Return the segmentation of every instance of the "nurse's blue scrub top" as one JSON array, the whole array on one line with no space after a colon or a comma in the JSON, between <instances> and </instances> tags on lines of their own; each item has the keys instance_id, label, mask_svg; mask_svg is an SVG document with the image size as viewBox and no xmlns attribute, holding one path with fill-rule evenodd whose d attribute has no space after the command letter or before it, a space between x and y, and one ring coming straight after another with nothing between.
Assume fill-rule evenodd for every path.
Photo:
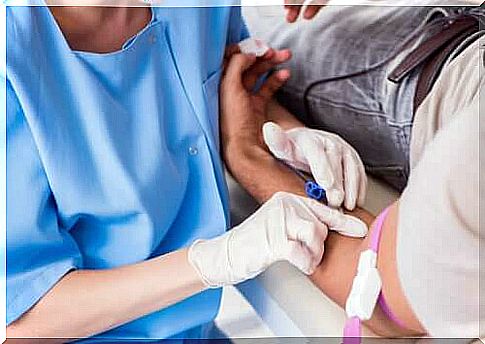
<instances>
[{"instance_id":1,"label":"nurse's blue scrub top","mask_svg":"<svg viewBox=\"0 0 485 344\"><path fill-rule=\"evenodd\" d=\"M47 7L8 7L7 15L7 324L13 322L30 308L71 269L108 269L138 262L190 245L196 238L209 238L223 234L228 224L228 198L219 151L218 116L218 89L225 45L241 41L248 36L238 7L200 8L153 8L153 18L148 26L125 44L121 51L105 54L71 51ZM218 312L221 290L209 290L168 308L149 315L101 335L112 338L167 338L211 321Z\"/></svg>"}]
</instances>

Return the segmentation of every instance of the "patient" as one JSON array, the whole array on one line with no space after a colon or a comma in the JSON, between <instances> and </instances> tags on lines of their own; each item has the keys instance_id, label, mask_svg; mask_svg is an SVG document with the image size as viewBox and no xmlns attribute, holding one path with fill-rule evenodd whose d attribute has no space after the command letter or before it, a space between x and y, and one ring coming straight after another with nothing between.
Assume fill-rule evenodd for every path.
<instances>
[{"instance_id":1,"label":"patient","mask_svg":"<svg viewBox=\"0 0 485 344\"><path fill-rule=\"evenodd\" d=\"M483 61L483 50L479 51L479 41L475 40L442 70L436 83L421 103L415 115L414 133L422 142L411 143L412 164L409 180L400 199L391 206L389 215L385 221L378 257L378 266L383 282L383 294L391 311L401 321L399 325L390 320L378 306L368 325L377 334L387 336L419 336L476 338L483 334L479 330L482 319L478 312L478 258L478 247L485 242L478 229L479 203L479 190L478 145L479 91L485 80L478 70ZM227 166L234 176L258 201L262 202L278 191L286 191L304 195L303 182L290 170L276 160L261 136L262 124L272 120L267 114L274 112L276 104L271 101L256 106L245 80L257 77L266 71L248 66L248 61L233 58L229 63L221 88L221 126L223 141L226 133L248 127L237 142L222 145ZM342 306L348 296L360 253L369 247L368 240L350 239L331 233L326 243L326 251L321 265L311 279L327 295ZM286 113L278 124L286 130L304 126L288 112L278 106L277 111ZM371 225L375 218L365 210L358 208L351 213ZM241 104L243 97L253 106L229 107L231 103ZM389 142L374 142L386 150ZM360 128L369 137L376 133Z\"/></svg>"},{"instance_id":2,"label":"patient","mask_svg":"<svg viewBox=\"0 0 485 344\"><path fill-rule=\"evenodd\" d=\"M270 43L273 48L291 48L294 57L285 67L292 71L292 77L282 89L278 100L308 126L336 133L349 142L359 153L365 165L367 172L382 179L401 192L407 184L414 157L410 150L411 144L420 151L435 130L418 134L424 139L414 140L416 112L428 91L428 83L432 85L435 75L446 58L458 53L477 37L478 23L472 24L470 18L483 16L484 8L456 7L460 3L468 5L483 3L479 0L425 0L421 6L326 6L314 20L289 25L278 16L268 16L253 7L245 9L245 18L252 35ZM424 63L410 63L411 52L418 47L422 39L429 43L436 36L432 44L422 43L416 61L421 62L425 53L433 53ZM448 22L453 21L454 25L447 27Z\"/></svg>"}]
</instances>

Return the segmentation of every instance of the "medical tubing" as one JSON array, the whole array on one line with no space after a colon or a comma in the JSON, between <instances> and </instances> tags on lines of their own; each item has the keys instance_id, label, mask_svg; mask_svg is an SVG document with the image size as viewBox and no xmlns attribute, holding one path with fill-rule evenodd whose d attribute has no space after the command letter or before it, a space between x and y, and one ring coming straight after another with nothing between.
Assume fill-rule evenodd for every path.
<instances>
[{"instance_id":1,"label":"medical tubing","mask_svg":"<svg viewBox=\"0 0 485 344\"><path fill-rule=\"evenodd\" d=\"M279 162L286 167L292 171L299 177L304 181L307 182L308 180L304 174L304 173L299 170L296 168L285 162L284 160L280 159L275 159Z\"/></svg>"},{"instance_id":2,"label":"medical tubing","mask_svg":"<svg viewBox=\"0 0 485 344\"><path fill-rule=\"evenodd\" d=\"M322 202L326 205L328 205L328 201L327 197L326 190L322 187L315 181L310 178L307 178L303 172L292 166L281 159L275 159L292 171L305 182L304 191L308 197L317 201Z\"/></svg>"}]
</instances>

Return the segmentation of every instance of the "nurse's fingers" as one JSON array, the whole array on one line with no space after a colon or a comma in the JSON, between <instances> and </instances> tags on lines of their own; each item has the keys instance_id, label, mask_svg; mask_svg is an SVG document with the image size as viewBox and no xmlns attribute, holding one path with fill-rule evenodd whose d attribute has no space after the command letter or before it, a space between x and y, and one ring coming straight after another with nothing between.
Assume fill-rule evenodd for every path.
<instances>
[{"instance_id":1,"label":"nurse's fingers","mask_svg":"<svg viewBox=\"0 0 485 344\"><path fill-rule=\"evenodd\" d=\"M364 165L356 150L350 146L349 145L344 153L345 180L349 183L345 185L345 191L346 199L345 207L349 210L353 210L356 206L363 207L365 204L367 192L367 177ZM349 195L349 190L353 194Z\"/></svg>"},{"instance_id":2,"label":"nurse's fingers","mask_svg":"<svg viewBox=\"0 0 485 344\"><path fill-rule=\"evenodd\" d=\"M333 169L324 145L318 137L306 135L299 135L293 138L292 138L303 154L305 159L316 182L326 190L329 205L339 207L343 200L343 192L340 192L334 188L335 180L336 180Z\"/></svg>"},{"instance_id":3,"label":"nurse's fingers","mask_svg":"<svg viewBox=\"0 0 485 344\"><path fill-rule=\"evenodd\" d=\"M278 90L290 78L290 74L289 70L281 70L272 74L263 84L257 94L265 100L265 101L269 101Z\"/></svg>"},{"instance_id":4,"label":"nurse's fingers","mask_svg":"<svg viewBox=\"0 0 485 344\"><path fill-rule=\"evenodd\" d=\"M285 252L286 259L289 262L305 274L310 275L314 273L317 265L315 262L316 260L310 250L302 243L298 241L289 241L286 248L286 254Z\"/></svg>"},{"instance_id":5,"label":"nurse's fingers","mask_svg":"<svg viewBox=\"0 0 485 344\"><path fill-rule=\"evenodd\" d=\"M277 159L282 160L286 162L295 160L295 153L296 149L294 143L289 138L286 132L277 124L273 122L268 122L263 125L263 138L265 143L270 151Z\"/></svg>"},{"instance_id":6,"label":"nurse's fingers","mask_svg":"<svg viewBox=\"0 0 485 344\"><path fill-rule=\"evenodd\" d=\"M256 61L256 55L239 54L235 54L231 59L228 64L226 70L224 81L226 82L230 80L230 84L235 82L234 86L242 85L243 79L243 73L251 67Z\"/></svg>"},{"instance_id":7,"label":"nurse's fingers","mask_svg":"<svg viewBox=\"0 0 485 344\"><path fill-rule=\"evenodd\" d=\"M343 235L351 237L363 237L367 235L368 229L367 225L359 219L349 215L344 214L337 210L324 205L314 200L305 198L299 198L299 201L304 203L322 223L324 223L330 230L338 232Z\"/></svg>"},{"instance_id":8,"label":"nurse's fingers","mask_svg":"<svg viewBox=\"0 0 485 344\"><path fill-rule=\"evenodd\" d=\"M363 164L358 157L358 153L354 151L354 153L357 157L359 159L358 168L359 166L360 178L359 193L357 201L357 205L361 207L365 205L367 193L368 182L366 173L365 168Z\"/></svg>"},{"instance_id":9,"label":"nurse's fingers","mask_svg":"<svg viewBox=\"0 0 485 344\"><path fill-rule=\"evenodd\" d=\"M350 152L343 152L344 178L344 184L345 196L344 205L346 209L351 211L355 209L357 203L357 199L360 191L360 172L358 166L358 161L355 160L353 155L350 154Z\"/></svg>"},{"instance_id":10,"label":"nurse's fingers","mask_svg":"<svg viewBox=\"0 0 485 344\"><path fill-rule=\"evenodd\" d=\"M300 219L298 223L292 224L291 228L288 228L290 240L298 241L304 244L309 250L313 256L313 260L318 264L321 260L323 256L325 239L326 239L328 232L327 226L316 218L312 221Z\"/></svg>"}]
</instances>

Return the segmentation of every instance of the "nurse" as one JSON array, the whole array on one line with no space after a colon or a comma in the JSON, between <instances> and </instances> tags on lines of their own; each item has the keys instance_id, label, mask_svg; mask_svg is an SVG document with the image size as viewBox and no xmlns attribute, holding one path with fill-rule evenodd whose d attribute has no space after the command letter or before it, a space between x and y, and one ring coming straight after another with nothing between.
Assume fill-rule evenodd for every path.
<instances>
[{"instance_id":1,"label":"nurse","mask_svg":"<svg viewBox=\"0 0 485 344\"><path fill-rule=\"evenodd\" d=\"M228 199L219 148L218 91L226 46L240 41L248 36L238 7L198 8L153 8L53 7L7 7L7 337L43 337L111 339L199 338L207 336L207 329L217 313L221 295L221 286L234 284L255 276L276 261L287 260L306 273L312 273L322 258L328 228L350 234L361 229L361 223L308 199L283 193L275 195L247 221L228 232ZM273 52L245 67L244 80L249 84L270 68L289 58L288 52ZM269 78L257 94L263 106L288 75L283 71Z\"/></svg>"}]
</instances>

